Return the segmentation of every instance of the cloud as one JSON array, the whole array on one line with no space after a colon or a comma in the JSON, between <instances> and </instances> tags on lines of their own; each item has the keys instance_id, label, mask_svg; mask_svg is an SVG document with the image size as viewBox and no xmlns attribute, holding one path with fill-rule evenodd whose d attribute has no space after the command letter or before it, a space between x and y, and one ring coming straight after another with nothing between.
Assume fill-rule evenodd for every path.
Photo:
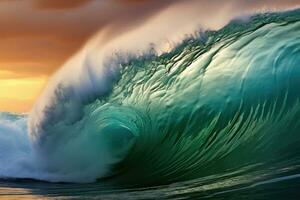
<instances>
[{"instance_id":1,"label":"cloud","mask_svg":"<svg viewBox=\"0 0 300 200\"><path fill-rule=\"evenodd\" d=\"M42 9L71 9L80 7L85 5L89 3L91 3L92 0L69 0L65 1L61 0L35 0L34 3L37 8Z\"/></svg>"}]
</instances>

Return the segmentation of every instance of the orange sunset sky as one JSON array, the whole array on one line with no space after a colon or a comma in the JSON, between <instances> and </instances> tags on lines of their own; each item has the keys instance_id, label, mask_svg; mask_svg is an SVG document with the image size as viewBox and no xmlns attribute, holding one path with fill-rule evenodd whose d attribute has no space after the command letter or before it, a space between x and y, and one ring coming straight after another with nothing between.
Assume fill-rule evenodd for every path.
<instances>
[{"instance_id":1,"label":"orange sunset sky","mask_svg":"<svg viewBox=\"0 0 300 200\"><path fill-rule=\"evenodd\" d=\"M0 0L0 111L19 112L28 112L37 96L38 96L45 85L49 77L56 70L75 52L83 45L86 40L98 30L113 23L118 27L122 28L123 21L134 21L143 20L147 15L157 11L167 5L168 1L163 2L157 1L117 0L110 1L84 0Z\"/></svg>"},{"instance_id":2,"label":"orange sunset sky","mask_svg":"<svg viewBox=\"0 0 300 200\"><path fill-rule=\"evenodd\" d=\"M154 14L167 7L179 2L188 2L189 0L99 0L0 0L0 111L17 112L28 112L37 97L47 82L48 78L74 53L84 44L86 40L99 30L108 27L111 35L117 34L124 29L129 29L133 26L145 21ZM299 0L253 0L251 1L241 0L239 4L242 10L247 3L247 6L260 6L264 8L265 4L286 8L294 6L299 6ZM196 2L199 7L205 8L205 5L199 0L190 0L192 2ZM212 4L217 7L219 1L211 0ZM236 0L229 0L229 2Z\"/></svg>"}]
</instances>

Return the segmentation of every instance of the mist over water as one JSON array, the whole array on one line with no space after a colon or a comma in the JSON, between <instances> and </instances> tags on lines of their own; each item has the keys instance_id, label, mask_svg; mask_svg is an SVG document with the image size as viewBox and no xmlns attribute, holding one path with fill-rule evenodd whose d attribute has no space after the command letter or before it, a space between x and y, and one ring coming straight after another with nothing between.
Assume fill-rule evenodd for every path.
<instances>
[{"instance_id":1,"label":"mist over water","mask_svg":"<svg viewBox=\"0 0 300 200\"><path fill-rule=\"evenodd\" d=\"M258 199L263 196L269 198L296 198L298 194L299 180L300 101L300 10L279 13L267 13L254 15L246 20L240 18L232 21L218 31L202 31L176 38L180 38L166 46L156 41L149 46L149 38L145 38L145 44L133 44L127 43L149 27L146 25L118 37L103 45L99 45L99 38L95 37L54 76L29 115L21 115L0 113L0 176L7 181L0 184L0 188L23 188L19 195L27 194L77 198L88 195L114 199L119 195L126 199L177 198L209 198L232 199L232 194L247 198ZM53 184L32 181L18 182L25 179L31 179L52 182L65 182L78 184Z\"/></svg>"}]
</instances>

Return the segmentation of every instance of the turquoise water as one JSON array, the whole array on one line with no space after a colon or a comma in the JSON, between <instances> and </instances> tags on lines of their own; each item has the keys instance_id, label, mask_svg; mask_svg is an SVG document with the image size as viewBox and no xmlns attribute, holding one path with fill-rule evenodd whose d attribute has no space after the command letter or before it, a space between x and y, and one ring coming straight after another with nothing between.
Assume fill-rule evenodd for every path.
<instances>
[{"instance_id":1,"label":"turquoise water","mask_svg":"<svg viewBox=\"0 0 300 200\"><path fill-rule=\"evenodd\" d=\"M116 199L158 199L162 198L181 199L197 198L214 199L298 199L300 183L300 149L298 144L300 140L300 10L290 12L261 14L251 17L247 22L235 20L220 30L203 32L196 37L185 40L170 52L161 55L151 54L122 62L118 71L106 74L111 82L99 95L95 93L80 100L76 99L78 95L76 88L61 84L54 91L54 102L46 107L45 116L41 121L26 115L0 114L0 144L15 144L1 150L0 159L7 167L0 167L0 195L5 199L9 197L73 199L91 198ZM14 136L6 138L2 135L9 133ZM32 138L28 139L27 128ZM22 138L19 143L16 138Z\"/></svg>"}]
</instances>

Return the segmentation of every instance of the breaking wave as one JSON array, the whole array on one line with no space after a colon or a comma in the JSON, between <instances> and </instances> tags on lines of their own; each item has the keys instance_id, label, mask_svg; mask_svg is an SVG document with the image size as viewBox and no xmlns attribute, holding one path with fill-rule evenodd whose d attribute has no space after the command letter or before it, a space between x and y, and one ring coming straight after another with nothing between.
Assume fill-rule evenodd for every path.
<instances>
[{"instance_id":1,"label":"breaking wave","mask_svg":"<svg viewBox=\"0 0 300 200\"><path fill-rule=\"evenodd\" d=\"M133 39L137 36L135 32L117 38L99 47L99 38L94 38L60 70L55 74L29 115L19 115L4 113L0 114L0 176L4 178L30 178L49 181L80 182L106 181L113 184L128 185L158 185L212 176L217 179L229 171L244 172L259 166L285 166L292 161L298 162L300 154L300 101L300 11L296 10L287 12L260 14L252 17L247 21L234 20L218 31L200 31L193 35L187 36L170 48L161 48L158 44L148 45L138 49L131 44L124 43L124 37Z\"/></svg>"}]
</instances>

